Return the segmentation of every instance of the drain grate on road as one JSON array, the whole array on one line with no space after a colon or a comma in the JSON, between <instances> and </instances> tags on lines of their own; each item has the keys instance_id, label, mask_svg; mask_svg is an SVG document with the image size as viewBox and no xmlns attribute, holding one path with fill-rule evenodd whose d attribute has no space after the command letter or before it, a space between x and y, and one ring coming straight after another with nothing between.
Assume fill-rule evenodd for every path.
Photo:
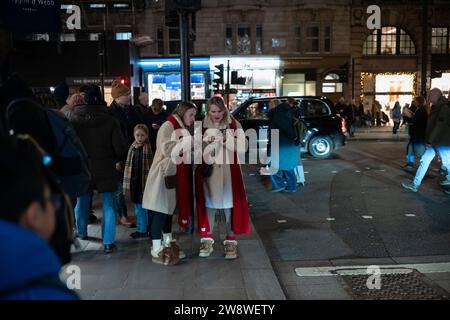
<instances>
[{"instance_id":1,"label":"drain grate on road","mask_svg":"<svg viewBox=\"0 0 450 320\"><path fill-rule=\"evenodd\" d=\"M430 282L420 273L413 269L411 273L387 274L381 274L381 289L369 289L367 285L368 275L339 275L340 278L346 291L351 295L353 299L362 300L449 300L449 294L438 286Z\"/></svg>"}]
</instances>

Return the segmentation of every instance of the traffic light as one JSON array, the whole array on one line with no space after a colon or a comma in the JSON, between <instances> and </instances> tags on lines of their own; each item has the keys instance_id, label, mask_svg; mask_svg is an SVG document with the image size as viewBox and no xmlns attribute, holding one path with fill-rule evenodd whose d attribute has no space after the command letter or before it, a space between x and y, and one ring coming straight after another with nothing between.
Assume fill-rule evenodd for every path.
<instances>
[{"instance_id":1,"label":"traffic light","mask_svg":"<svg viewBox=\"0 0 450 320\"><path fill-rule=\"evenodd\" d=\"M218 75L218 78L214 78L212 82L213 82L214 93L220 91L221 84L223 87L224 81L224 65L222 64L219 65L216 65L215 68L219 70L214 72L214 76Z\"/></svg>"},{"instance_id":2,"label":"traffic light","mask_svg":"<svg viewBox=\"0 0 450 320\"><path fill-rule=\"evenodd\" d=\"M130 86L130 81L129 77L123 76L120 77L116 79L122 84L125 85Z\"/></svg>"},{"instance_id":3,"label":"traffic light","mask_svg":"<svg viewBox=\"0 0 450 320\"><path fill-rule=\"evenodd\" d=\"M232 71L231 74L231 84L245 85L246 83L246 78L244 77L238 77L238 72L236 71Z\"/></svg>"}]
</instances>

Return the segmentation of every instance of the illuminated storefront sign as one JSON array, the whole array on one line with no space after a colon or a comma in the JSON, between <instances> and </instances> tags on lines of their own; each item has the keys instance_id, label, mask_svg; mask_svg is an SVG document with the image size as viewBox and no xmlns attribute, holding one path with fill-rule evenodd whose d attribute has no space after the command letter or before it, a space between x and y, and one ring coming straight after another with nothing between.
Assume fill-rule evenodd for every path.
<instances>
[{"instance_id":1,"label":"illuminated storefront sign","mask_svg":"<svg viewBox=\"0 0 450 320\"><path fill-rule=\"evenodd\" d=\"M139 64L145 75L145 86L148 93L150 101L156 98L166 101L173 100L181 100L181 71L180 60L177 58L150 58L140 60ZM208 78L210 65L208 57L192 57L190 61L191 69L191 99L205 99L207 94Z\"/></svg>"}]
</instances>

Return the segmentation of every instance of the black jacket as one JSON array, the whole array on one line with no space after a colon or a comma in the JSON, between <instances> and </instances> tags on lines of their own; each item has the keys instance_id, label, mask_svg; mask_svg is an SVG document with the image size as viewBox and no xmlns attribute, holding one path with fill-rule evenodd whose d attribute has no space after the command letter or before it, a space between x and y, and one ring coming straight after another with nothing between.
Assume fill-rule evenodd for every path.
<instances>
[{"instance_id":1,"label":"black jacket","mask_svg":"<svg viewBox=\"0 0 450 320\"><path fill-rule=\"evenodd\" d=\"M450 107L449 102L446 98L442 96L439 100L437 104L432 106L431 112L428 118L426 134L426 142L434 146L450 146Z\"/></svg>"},{"instance_id":2,"label":"black jacket","mask_svg":"<svg viewBox=\"0 0 450 320\"><path fill-rule=\"evenodd\" d=\"M168 115L166 111L164 111L164 110L157 114L153 113L152 109L150 108L149 108L143 117L144 123L148 126L149 130L149 138L153 154L155 154L156 150L156 140L159 129L154 129L152 128L152 124L157 124L161 126L163 123L167 121Z\"/></svg>"},{"instance_id":3,"label":"black jacket","mask_svg":"<svg viewBox=\"0 0 450 320\"><path fill-rule=\"evenodd\" d=\"M70 120L73 125L89 156L91 163L91 170L93 182L96 186L99 192L111 192L116 191L118 182L119 182L116 167L116 163L125 158L128 150L127 145L119 124L117 120L108 113L105 107L99 106L84 105L76 107L74 111L73 116Z\"/></svg>"},{"instance_id":4,"label":"black jacket","mask_svg":"<svg viewBox=\"0 0 450 320\"><path fill-rule=\"evenodd\" d=\"M108 109L108 113L114 117L119 121L121 130L124 137L127 142L128 147L130 147L134 141L134 137L133 132L134 128L136 125L144 123L142 118L136 110L131 106L124 108L120 106L114 101Z\"/></svg>"},{"instance_id":5,"label":"black jacket","mask_svg":"<svg viewBox=\"0 0 450 320\"><path fill-rule=\"evenodd\" d=\"M419 108L418 108L415 113L410 123L409 133L411 141L411 142L416 143L424 143L425 141L425 137L427 125L428 115L426 110L424 106L423 106Z\"/></svg>"},{"instance_id":6,"label":"black jacket","mask_svg":"<svg viewBox=\"0 0 450 320\"><path fill-rule=\"evenodd\" d=\"M141 147L136 149L135 147L132 162L132 169L130 185L131 197L132 202L135 203L142 204L143 192L144 185L142 185L143 165L142 167L143 159L143 148Z\"/></svg>"}]
</instances>

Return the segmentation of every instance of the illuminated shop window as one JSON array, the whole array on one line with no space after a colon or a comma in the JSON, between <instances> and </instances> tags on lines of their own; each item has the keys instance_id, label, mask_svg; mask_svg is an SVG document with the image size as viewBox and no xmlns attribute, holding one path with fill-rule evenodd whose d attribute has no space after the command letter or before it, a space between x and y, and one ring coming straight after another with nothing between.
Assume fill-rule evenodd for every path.
<instances>
[{"instance_id":1,"label":"illuminated shop window","mask_svg":"<svg viewBox=\"0 0 450 320\"><path fill-rule=\"evenodd\" d=\"M340 76L335 73L330 73L325 76L324 81L322 84L322 92L325 93L338 93L343 92L343 85L340 81Z\"/></svg>"}]
</instances>

